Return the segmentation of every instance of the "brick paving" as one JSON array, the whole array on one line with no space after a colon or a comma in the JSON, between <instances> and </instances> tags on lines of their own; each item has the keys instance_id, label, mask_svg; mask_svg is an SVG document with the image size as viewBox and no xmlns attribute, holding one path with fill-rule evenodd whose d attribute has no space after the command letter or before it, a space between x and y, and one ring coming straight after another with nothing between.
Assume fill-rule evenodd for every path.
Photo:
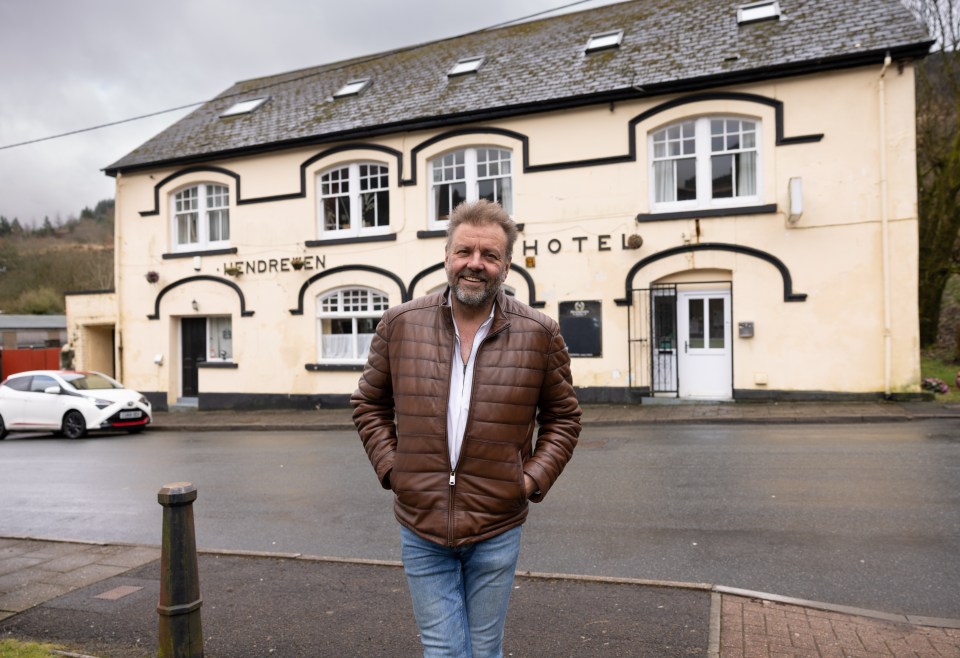
<instances>
[{"instance_id":1,"label":"brick paving","mask_svg":"<svg viewBox=\"0 0 960 658\"><path fill-rule=\"evenodd\" d=\"M917 625L827 611L753 598L723 595L721 608L720 658L855 658L881 656L920 658L960 657L960 629Z\"/></svg>"}]
</instances>

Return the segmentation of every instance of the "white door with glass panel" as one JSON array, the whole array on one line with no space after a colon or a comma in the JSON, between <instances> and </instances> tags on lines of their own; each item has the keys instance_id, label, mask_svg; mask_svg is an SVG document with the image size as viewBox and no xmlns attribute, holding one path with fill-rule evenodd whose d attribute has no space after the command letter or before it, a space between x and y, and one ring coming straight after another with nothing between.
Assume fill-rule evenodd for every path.
<instances>
[{"instance_id":1,"label":"white door with glass panel","mask_svg":"<svg viewBox=\"0 0 960 658\"><path fill-rule=\"evenodd\" d=\"M678 292L678 394L680 398L710 399L732 399L731 299L729 291L711 291L707 292Z\"/></svg>"}]
</instances>

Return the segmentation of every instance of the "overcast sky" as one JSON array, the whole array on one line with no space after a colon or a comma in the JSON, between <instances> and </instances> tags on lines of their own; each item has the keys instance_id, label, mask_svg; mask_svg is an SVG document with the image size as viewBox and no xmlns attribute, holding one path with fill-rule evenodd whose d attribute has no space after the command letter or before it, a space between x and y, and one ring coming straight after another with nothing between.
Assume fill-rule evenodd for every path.
<instances>
[{"instance_id":1,"label":"overcast sky","mask_svg":"<svg viewBox=\"0 0 960 658\"><path fill-rule=\"evenodd\" d=\"M114 196L114 180L100 171L189 112L185 110L61 138L11 148L7 146L208 100L240 80L280 73L456 35L574 3L574 0L486 0L480 3L445 0L164 0L0 0L0 214L27 223L76 217L84 207ZM615 0L591 0L565 10L578 11L608 4Z\"/></svg>"}]
</instances>

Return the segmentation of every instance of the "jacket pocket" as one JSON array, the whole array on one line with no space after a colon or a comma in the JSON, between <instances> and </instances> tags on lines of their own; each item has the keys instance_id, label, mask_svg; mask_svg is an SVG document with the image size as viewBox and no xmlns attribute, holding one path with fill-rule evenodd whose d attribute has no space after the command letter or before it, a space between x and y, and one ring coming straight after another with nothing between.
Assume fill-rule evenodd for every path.
<instances>
[{"instance_id":1,"label":"jacket pocket","mask_svg":"<svg viewBox=\"0 0 960 658\"><path fill-rule=\"evenodd\" d=\"M523 466L523 461L521 453L518 451L516 454L518 472L519 496L518 504L522 507L526 503L525 484L525 480Z\"/></svg>"}]
</instances>

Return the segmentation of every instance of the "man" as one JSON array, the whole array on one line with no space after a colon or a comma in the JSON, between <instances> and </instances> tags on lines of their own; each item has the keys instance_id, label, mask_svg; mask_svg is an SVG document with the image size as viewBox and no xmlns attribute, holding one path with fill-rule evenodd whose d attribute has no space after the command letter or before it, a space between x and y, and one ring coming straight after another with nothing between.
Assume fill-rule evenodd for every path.
<instances>
[{"instance_id":1,"label":"man","mask_svg":"<svg viewBox=\"0 0 960 658\"><path fill-rule=\"evenodd\" d=\"M481 201L458 206L450 218L444 260L449 289L389 309L380 321L359 386L352 398L354 423L382 486L395 492L395 514L401 526L401 552L425 657L502 657L503 628L519 552L521 526L527 517L528 501L541 502L571 457L580 431L580 409L571 382L569 355L555 321L504 294L500 288L509 270L517 226L497 203ZM540 424L535 446L532 436Z\"/></svg>"}]
</instances>

